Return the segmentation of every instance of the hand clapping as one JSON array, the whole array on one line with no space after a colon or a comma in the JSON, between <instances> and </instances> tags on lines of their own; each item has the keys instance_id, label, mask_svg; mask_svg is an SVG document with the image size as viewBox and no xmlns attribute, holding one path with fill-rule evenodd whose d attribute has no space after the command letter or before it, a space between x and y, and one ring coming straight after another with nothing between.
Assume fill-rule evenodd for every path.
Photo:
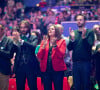
<instances>
[{"instance_id":1,"label":"hand clapping","mask_svg":"<svg viewBox=\"0 0 100 90\"><path fill-rule=\"evenodd\" d=\"M55 46L56 45L57 37L55 37L51 39L50 42L51 46Z\"/></svg>"},{"instance_id":2,"label":"hand clapping","mask_svg":"<svg viewBox=\"0 0 100 90\"><path fill-rule=\"evenodd\" d=\"M71 40L74 40L75 38L75 34L73 30L72 30L70 26L69 31L69 33L71 37Z\"/></svg>"},{"instance_id":3,"label":"hand clapping","mask_svg":"<svg viewBox=\"0 0 100 90\"><path fill-rule=\"evenodd\" d=\"M43 37L43 49L46 47L47 43L47 36L45 34Z\"/></svg>"},{"instance_id":4,"label":"hand clapping","mask_svg":"<svg viewBox=\"0 0 100 90\"><path fill-rule=\"evenodd\" d=\"M82 38L84 39L86 34L86 30L85 27L82 31Z\"/></svg>"},{"instance_id":5,"label":"hand clapping","mask_svg":"<svg viewBox=\"0 0 100 90\"><path fill-rule=\"evenodd\" d=\"M100 49L99 47L97 51L100 53Z\"/></svg>"},{"instance_id":6,"label":"hand clapping","mask_svg":"<svg viewBox=\"0 0 100 90\"><path fill-rule=\"evenodd\" d=\"M15 31L17 32L13 32L12 34L13 36L13 40L16 44L20 39L20 35L19 32Z\"/></svg>"}]
</instances>

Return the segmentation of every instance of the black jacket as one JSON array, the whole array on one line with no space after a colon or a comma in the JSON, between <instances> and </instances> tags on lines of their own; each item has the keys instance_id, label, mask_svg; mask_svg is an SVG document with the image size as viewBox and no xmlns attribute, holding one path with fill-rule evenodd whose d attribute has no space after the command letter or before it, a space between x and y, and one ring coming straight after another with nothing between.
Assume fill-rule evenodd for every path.
<instances>
[{"instance_id":1,"label":"black jacket","mask_svg":"<svg viewBox=\"0 0 100 90\"><path fill-rule=\"evenodd\" d=\"M8 38L5 36L4 36L2 41L0 43L0 72L6 75L12 74L11 73L11 61L10 60L13 56L13 50L12 52L13 46L13 41L9 38Z\"/></svg>"},{"instance_id":2,"label":"black jacket","mask_svg":"<svg viewBox=\"0 0 100 90\"><path fill-rule=\"evenodd\" d=\"M23 41L25 42L21 45L22 44L15 45L15 48L14 48L16 52L16 54L14 66L14 73L15 71L15 74L18 69L19 68L23 65L25 65L26 64L28 68L26 68L33 72L39 71L38 70L39 68L38 61L35 54L35 50L38 40L36 36L33 36L31 35L29 36L27 41Z\"/></svg>"}]
</instances>

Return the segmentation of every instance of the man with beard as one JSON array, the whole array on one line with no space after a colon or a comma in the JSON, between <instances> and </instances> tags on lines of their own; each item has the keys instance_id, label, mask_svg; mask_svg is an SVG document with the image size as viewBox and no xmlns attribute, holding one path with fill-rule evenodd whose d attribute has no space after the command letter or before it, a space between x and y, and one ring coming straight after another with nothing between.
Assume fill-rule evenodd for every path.
<instances>
[{"instance_id":1,"label":"man with beard","mask_svg":"<svg viewBox=\"0 0 100 90\"><path fill-rule=\"evenodd\" d=\"M72 55L73 65L73 78L75 90L90 90L90 80L91 64L91 52L92 46L94 42L94 34L92 30L89 30L85 28L85 17L82 15L80 14L76 16L77 26L78 26L78 30L72 31L74 30L69 30L70 36L70 40L68 45L68 49L73 51Z\"/></svg>"},{"instance_id":2,"label":"man with beard","mask_svg":"<svg viewBox=\"0 0 100 90\"><path fill-rule=\"evenodd\" d=\"M17 49L16 54L14 66L14 71L16 75L16 80L17 90L25 90L25 87L26 77L27 79L30 90L37 90L37 71L38 71L37 69L39 68L37 58L36 60L35 52L35 48L37 44L38 41L36 36L32 36L31 34L30 23L28 21L24 20L20 22L19 28L20 30L19 31L20 33L18 34L17 32L14 36L14 41L16 41L15 43L18 47L18 51Z\"/></svg>"}]
</instances>

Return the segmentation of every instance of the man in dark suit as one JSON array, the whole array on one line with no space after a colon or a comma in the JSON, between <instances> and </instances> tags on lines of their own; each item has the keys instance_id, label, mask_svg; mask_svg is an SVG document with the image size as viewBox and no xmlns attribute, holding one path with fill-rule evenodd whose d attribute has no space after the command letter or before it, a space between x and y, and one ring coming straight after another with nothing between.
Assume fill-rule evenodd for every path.
<instances>
[{"instance_id":1,"label":"man in dark suit","mask_svg":"<svg viewBox=\"0 0 100 90\"><path fill-rule=\"evenodd\" d=\"M16 78L17 90L25 90L25 85L26 79L27 77L28 83L30 90L37 90L37 81L36 83L37 79L38 63L38 62L35 55L35 48L37 44L38 41L36 36L32 36L30 32L31 28L30 30L30 25L28 21L24 20L20 23L19 27L20 31L19 29L20 34L19 32L20 35L16 34L18 35L15 35L15 39L17 39L18 43L17 42L18 49L16 53L15 62L14 69L16 76Z\"/></svg>"},{"instance_id":2,"label":"man in dark suit","mask_svg":"<svg viewBox=\"0 0 100 90\"><path fill-rule=\"evenodd\" d=\"M1 23L0 25L0 90L8 90L9 80L9 76L11 73L11 61L10 60L13 56L12 47L13 49L13 41L5 36L5 32L4 27Z\"/></svg>"}]
</instances>

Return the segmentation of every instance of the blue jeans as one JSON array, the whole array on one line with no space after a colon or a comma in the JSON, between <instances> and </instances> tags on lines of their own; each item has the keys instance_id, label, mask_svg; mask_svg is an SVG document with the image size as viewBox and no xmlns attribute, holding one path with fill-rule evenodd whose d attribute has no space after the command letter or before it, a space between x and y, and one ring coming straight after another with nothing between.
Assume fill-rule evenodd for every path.
<instances>
[{"instance_id":1,"label":"blue jeans","mask_svg":"<svg viewBox=\"0 0 100 90\"><path fill-rule=\"evenodd\" d=\"M75 90L90 90L90 81L91 67L91 62L89 61L75 61L77 62L73 62L73 79Z\"/></svg>"}]
</instances>

